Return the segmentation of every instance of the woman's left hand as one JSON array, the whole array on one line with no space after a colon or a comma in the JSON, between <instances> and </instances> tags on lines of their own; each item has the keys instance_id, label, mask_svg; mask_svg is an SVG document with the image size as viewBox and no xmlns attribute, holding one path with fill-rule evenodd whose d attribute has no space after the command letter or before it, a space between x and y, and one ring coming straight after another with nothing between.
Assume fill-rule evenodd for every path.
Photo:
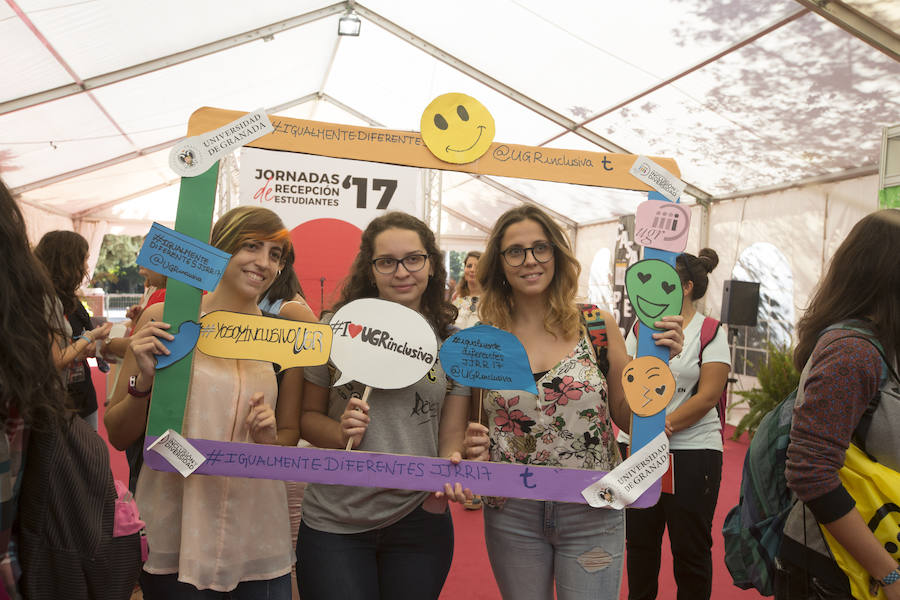
<instances>
[{"instance_id":1,"label":"woman's left hand","mask_svg":"<svg viewBox=\"0 0 900 600\"><path fill-rule=\"evenodd\" d=\"M444 499L455 502L460 503L470 502L474 496L469 488L463 489L461 484L458 482L452 486L449 482L444 484L444 490L436 492L432 495L438 500ZM460 463L462 459L460 452L454 452L449 458L451 464L456 465Z\"/></svg>"},{"instance_id":2,"label":"woman's left hand","mask_svg":"<svg viewBox=\"0 0 900 600\"><path fill-rule=\"evenodd\" d=\"M250 410L246 420L253 442L259 444L277 444L277 430L275 414L272 408L268 405L264 403L264 396L262 392L257 392L250 398Z\"/></svg>"},{"instance_id":3,"label":"woman's left hand","mask_svg":"<svg viewBox=\"0 0 900 600\"><path fill-rule=\"evenodd\" d=\"M652 336L657 346L667 346L670 351L670 358L673 358L680 354L683 348L684 337L683 326L683 317L680 315L664 316L660 321L656 321L654 324L657 329L661 329L664 331L653 333Z\"/></svg>"}]
</instances>

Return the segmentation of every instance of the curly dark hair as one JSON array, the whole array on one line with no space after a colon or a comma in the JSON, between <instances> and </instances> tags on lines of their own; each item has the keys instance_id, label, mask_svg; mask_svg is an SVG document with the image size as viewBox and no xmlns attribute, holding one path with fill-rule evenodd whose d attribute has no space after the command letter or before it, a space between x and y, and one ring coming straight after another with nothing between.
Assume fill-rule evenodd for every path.
<instances>
[{"instance_id":1,"label":"curly dark hair","mask_svg":"<svg viewBox=\"0 0 900 600\"><path fill-rule=\"evenodd\" d=\"M63 417L65 393L53 362L51 348L55 332L49 321L49 301L55 294L52 286L43 269L30 250L23 215L5 185L0 180L0 256L4 256L5 266L0 271L0 332L9 351L0 354L0 417L5 423L12 409L36 430L50 425Z\"/></svg>"},{"instance_id":2,"label":"curly dark hair","mask_svg":"<svg viewBox=\"0 0 900 600\"><path fill-rule=\"evenodd\" d=\"M408 214L396 211L387 213L371 221L362 234L359 251L351 267L350 272L344 284L339 300L332 310L336 311L345 304L357 299L378 297L378 291L373 278L373 268L372 264L375 238L384 231L390 229L403 229L417 233L433 267L433 275L429 280L421 300L421 313L437 332L441 339L446 339L452 333L451 328L458 315L458 308L446 301L444 292L447 275L434 234L424 222Z\"/></svg>"},{"instance_id":3,"label":"curly dark hair","mask_svg":"<svg viewBox=\"0 0 900 600\"><path fill-rule=\"evenodd\" d=\"M89 248L87 240L76 232L58 230L45 233L34 250L34 254L43 265L63 306L64 314L69 315L75 310L78 301L76 293L87 277L86 264Z\"/></svg>"}]
</instances>

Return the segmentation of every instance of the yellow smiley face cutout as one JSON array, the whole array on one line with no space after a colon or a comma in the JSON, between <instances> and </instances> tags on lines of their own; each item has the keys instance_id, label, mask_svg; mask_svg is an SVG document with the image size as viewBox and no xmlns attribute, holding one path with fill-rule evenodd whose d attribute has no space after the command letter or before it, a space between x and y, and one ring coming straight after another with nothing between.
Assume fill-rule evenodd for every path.
<instances>
[{"instance_id":1,"label":"yellow smiley face cutout","mask_svg":"<svg viewBox=\"0 0 900 600\"><path fill-rule=\"evenodd\" d=\"M671 400L675 391L675 383L674 378L668 366L665 362L653 356L643 356L632 360L625 368L622 374L622 383L627 401L632 411L639 416L651 416L663 410Z\"/></svg>"},{"instance_id":2,"label":"yellow smiley face cutout","mask_svg":"<svg viewBox=\"0 0 900 600\"><path fill-rule=\"evenodd\" d=\"M435 98L426 108L422 115L420 125L422 138L426 146L435 156L443 161L458 164L470 163L480 157L489 149L495 134L495 126L493 118L486 108L477 100L467 95L459 93L448 93Z\"/></svg>"}]
</instances>

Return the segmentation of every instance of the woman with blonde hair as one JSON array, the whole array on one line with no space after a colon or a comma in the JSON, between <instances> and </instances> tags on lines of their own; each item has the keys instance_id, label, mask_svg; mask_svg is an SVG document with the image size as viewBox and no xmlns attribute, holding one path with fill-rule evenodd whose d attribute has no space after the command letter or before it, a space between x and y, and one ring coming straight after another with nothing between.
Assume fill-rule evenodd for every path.
<instances>
[{"instance_id":1,"label":"woman with blonde hair","mask_svg":"<svg viewBox=\"0 0 900 600\"><path fill-rule=\"evenodd\" d=\"M464 329L473 326L479 321L477 307L481 292L481 287L476 276L477 265L482 255L481 251L470 251L465 255L463 273L457 286L456 293L453 303L457 308L459 312L455 325L459 328Z\"/></svg>"},{"instance_id":2,"label":"woman with blonde hair","mask_svg":"<svg viewBox=\"0 0 900 600\"><path fill-rule=\"evenodd\" d=\"M285 487L282 481L212 476L183 478L179 473L154 471L143 465L138 482L136 498L147 528L150 553L140 580L147 600L220 597L238 599L262 597L283 600L291 598L290 572L293 561ZM299 396L276 403L278 390L273 366L261 361L214 358L195 351L182 435L189 437L224 441L278 444L283 436L283 429L296 431L297 424L284 416L298 413ZM258 300L275 279L290 248L290 235L277 215L265 208L244 206L225 213L212 229L210 244L232 255L215 290L203 296L201 314L219 310L259 315ZM123 365L120 381L105 418L111 443L123 450L144 432L157 355L169 353L160 340L171 340L170 325L162 321L163 303L148 307L140 317Z\"/></svg>"},{"instance_id":3,"label":"woman with blonde hair","mask_svg":"<svg viewBox=\"0 0 900 600\"><path fill-rule=\"evenodd\" d=\"M479 312L482 321L514 334L524 346L540 394L509 390L484 390L483 406L490 428L474 423L469 426L466 438L467 457L474 459L609 471L621 461L612 426L613 420L621 429L630 430L630 412L621 383L621 371L629 360L621 334L611 313L602 313L608 337L607 361L601 366L584 329L575 299L580 266L563 231L553 219L536 207L525 205L506 212L496 222L476 271L483 291ZM558 598L616 598L621 580L624 540L624 511L591 508L587 505L515 499L485 498L485 536L492 569L504 599L553 599L554 580ZM656 325L664 331L654 334L656 341L677 355L681 348L681 317L667 317Z\"/></svg>"}]
</instances>

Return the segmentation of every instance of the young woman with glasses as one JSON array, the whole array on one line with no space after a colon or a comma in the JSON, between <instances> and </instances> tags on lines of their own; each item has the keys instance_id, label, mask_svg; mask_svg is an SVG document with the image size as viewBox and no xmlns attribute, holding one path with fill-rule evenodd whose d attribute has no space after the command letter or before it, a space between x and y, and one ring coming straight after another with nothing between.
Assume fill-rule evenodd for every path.
<instances>
[{"instance_id":1,"label":"young woman with glasses","mask_svg":"<svg viewBox=\"0 0 900 600\"><path fill-rule=\"evenodd\" d=\"M468 458L570 468L612 470L621 460L610 421L629 431L631 415L621 383L621 371L630 359L613 315L603 312L608 338L608 371L602 371L586 333L575 300L580 267L565 234L552 218L536 207L526 205L506 212L496 222L476 272L483 291L479 312L482 321L513 333L524 345L540 394L506 390L484 390L483 406L490 428L472 422L467 432L466 446ZM617 598L622 569L624 540L624 511L593 509L589 505L486 497L484 518L487 549L495 577L504 599L553 599L554 580L558 599ZM667 317L656 325L664 330L654 335L657 344L669 347L674 355L682 350L681 317Z\"/></svg>"},{"instance_id":2,"label":"young woman with glasses","mask_svg":"<svg viewBox=\"0 0 900 600\"><path fill-rule=\"evenodd\" d=\"M453 530L446 499L465 500L459 485L434 494L419 491L310 484L306 492L297 546L299 591L303 600L340 599L437 599L449 570L453 552ZM307 368L301 429L303 437L318 447L343 449L351 439L354 448L365 451L425 456L442 456L458 461L464 438L469 389L451 383L438 362L418 383L399 390L372 390L367 403L361 399L364 386L356 382L335 387L337 374L325 366ZM399 303L424 315L441 341L449 336L457 311L444 297L446 274L433 234L423 222L405 213L390 212L372 221L362 235L360 249L335 309L360 298L378 298Z\"/></svg>"}]
</instances>

